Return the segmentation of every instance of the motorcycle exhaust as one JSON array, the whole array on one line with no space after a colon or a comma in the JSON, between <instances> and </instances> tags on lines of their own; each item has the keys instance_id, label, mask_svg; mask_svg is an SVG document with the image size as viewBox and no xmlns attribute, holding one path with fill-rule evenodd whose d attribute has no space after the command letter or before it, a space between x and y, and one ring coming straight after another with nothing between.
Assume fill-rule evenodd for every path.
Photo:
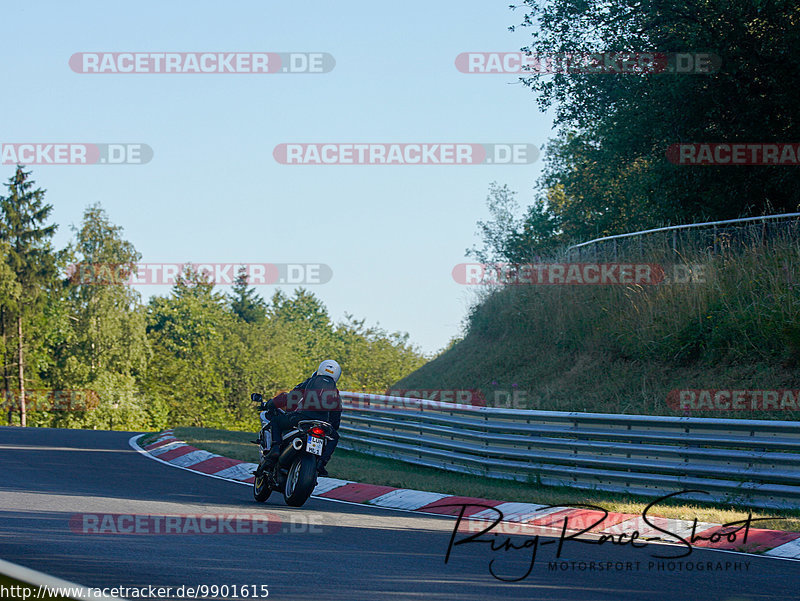
<instances>
[{"instance_id":1,"label":"motorcycle exhaust","mask_svg":"<svg viewBox=\"0 0 800 601\"><path fill-rule=\"evenodd\" d=\"M292 442L281 454L278 461L281 467L287 467L290 465L297 454L304 446L304 441L300 438L295 438Z\"/></svg>"}]
</instances>

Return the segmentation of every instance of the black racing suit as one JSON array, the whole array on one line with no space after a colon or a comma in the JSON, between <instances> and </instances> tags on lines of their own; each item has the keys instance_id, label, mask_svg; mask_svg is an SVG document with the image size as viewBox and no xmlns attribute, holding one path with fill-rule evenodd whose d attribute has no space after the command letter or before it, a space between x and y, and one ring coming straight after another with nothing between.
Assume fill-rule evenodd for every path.
<instances>
[{"instance_id":1,"label":"black racing suit","mask_svg":"<svg viewBox=\"0 0 800 601\"><path fill-rule=\"evenodd\" d=\"M268 407L274 408L270 423L273 449L282 442L282 433L295 426L301 420L320 420L330 423L334 430L332 440L328 441L321 457L322 467L329 461L338 443L338 431L340 424L342 407L338 389L334 380L327 376L320 376L315 374L297 386L288 393L281 393L268 402ZM286 413L274 412L276 408L285 408Z\"/></svg>"}]
</instances>

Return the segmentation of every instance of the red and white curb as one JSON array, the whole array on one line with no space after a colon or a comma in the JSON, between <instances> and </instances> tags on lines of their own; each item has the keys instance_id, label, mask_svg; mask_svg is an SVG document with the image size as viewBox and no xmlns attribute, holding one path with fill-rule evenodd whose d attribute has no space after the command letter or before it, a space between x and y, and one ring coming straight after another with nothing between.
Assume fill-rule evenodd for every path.
<instances>
[{"instance_id":1,"label":"red and white curb","mask_svg":"<svg viewBox=\"0 0 800 601\"><path fill-rule=\"evenodd\" d=\"M132 445L142 449L152 457L162 462L193 471L224 479L247 483L251 483L255 480L251 472L257 468L257 464L244 462L214 454L191 446L184 442L175 438L173 430L166 430L161 432L158 438L142 447L132 441Z\"/></svg>"},{"instance_id":2,"label":"red and white curb","mask_svg":"<svg viewBox=\"0 0 800 601\"><path fill-rule=\"evenodd\" d=\"M463 510L462 528L477 532L494 522L501 511L504 519L492 529L492 533L507 534L533 534L551 535L560 533L566 517L568 533L582 531L597 535L622 535L638 531L640 540L669 536L645 522L641 515L610 512L606 514L598 510L563 507L551 507L530 503L508 502L450 495L320 477L312 495L319 498L429 514L456 516ZM725 528L720 524L679 520L648 516L650 524L686 539L693 533L706 539L718 534L710 540L697 540L692 546L748 553L755 553L777 558L800 559L800 533L750 528L746 544L742 540L743 532L730 543L726 535L732 528ZM141 448L136 442L139 436L131 438L131 446L164 463L213 477L244 483L253 483L257 464L239 461L195 448L175 438L173 430L165 430L153 441Z\"/></svg>"}]
</instances>

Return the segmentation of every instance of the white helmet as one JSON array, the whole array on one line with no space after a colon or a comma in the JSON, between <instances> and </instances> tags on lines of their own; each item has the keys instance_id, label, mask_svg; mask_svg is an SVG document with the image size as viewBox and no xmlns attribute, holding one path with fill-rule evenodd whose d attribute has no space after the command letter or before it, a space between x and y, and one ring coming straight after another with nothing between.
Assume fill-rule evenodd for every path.
<instances>
[{"instance_id":1,"label":"white helmet","mask_svg":"<svg viewBox=\"0 0 800 601\"><path fill-rule=\"evenodd\" d=\"M317 369L316 374L322 376L327 376L332 378L334 382L338 382L342 372L341 368L335 360L329 359L322 361Z\"/></svg>"}]
</instances>

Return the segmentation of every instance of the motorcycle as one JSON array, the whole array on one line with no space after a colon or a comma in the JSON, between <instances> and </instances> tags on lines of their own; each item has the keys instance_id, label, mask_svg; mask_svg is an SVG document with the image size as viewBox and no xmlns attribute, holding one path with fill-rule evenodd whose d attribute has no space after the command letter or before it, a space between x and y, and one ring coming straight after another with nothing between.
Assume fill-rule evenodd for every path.
<instances>
[{"instance_id":1,"label":"motorcycle","mask_svg":"<svg viewBox=\"0 0 800 601\"><path fill-rule=\"evenodd\" d=\"M334 431L331 424L320 420L299 420L293 428L282 435L279 458L271 468L265 465L266 457L272 445L270 423L262 396L257 393L252 393L251 400L260 403L260 413L261 427L256 440L251 441L259 445L260 461L257 469L254 473L253 495L256 501L265 502L273 491L282 491L286 504L295 507L301 507L311 495L317 483L318 464L326 445L332 438Z\"/></svg>"}]
</instances>

